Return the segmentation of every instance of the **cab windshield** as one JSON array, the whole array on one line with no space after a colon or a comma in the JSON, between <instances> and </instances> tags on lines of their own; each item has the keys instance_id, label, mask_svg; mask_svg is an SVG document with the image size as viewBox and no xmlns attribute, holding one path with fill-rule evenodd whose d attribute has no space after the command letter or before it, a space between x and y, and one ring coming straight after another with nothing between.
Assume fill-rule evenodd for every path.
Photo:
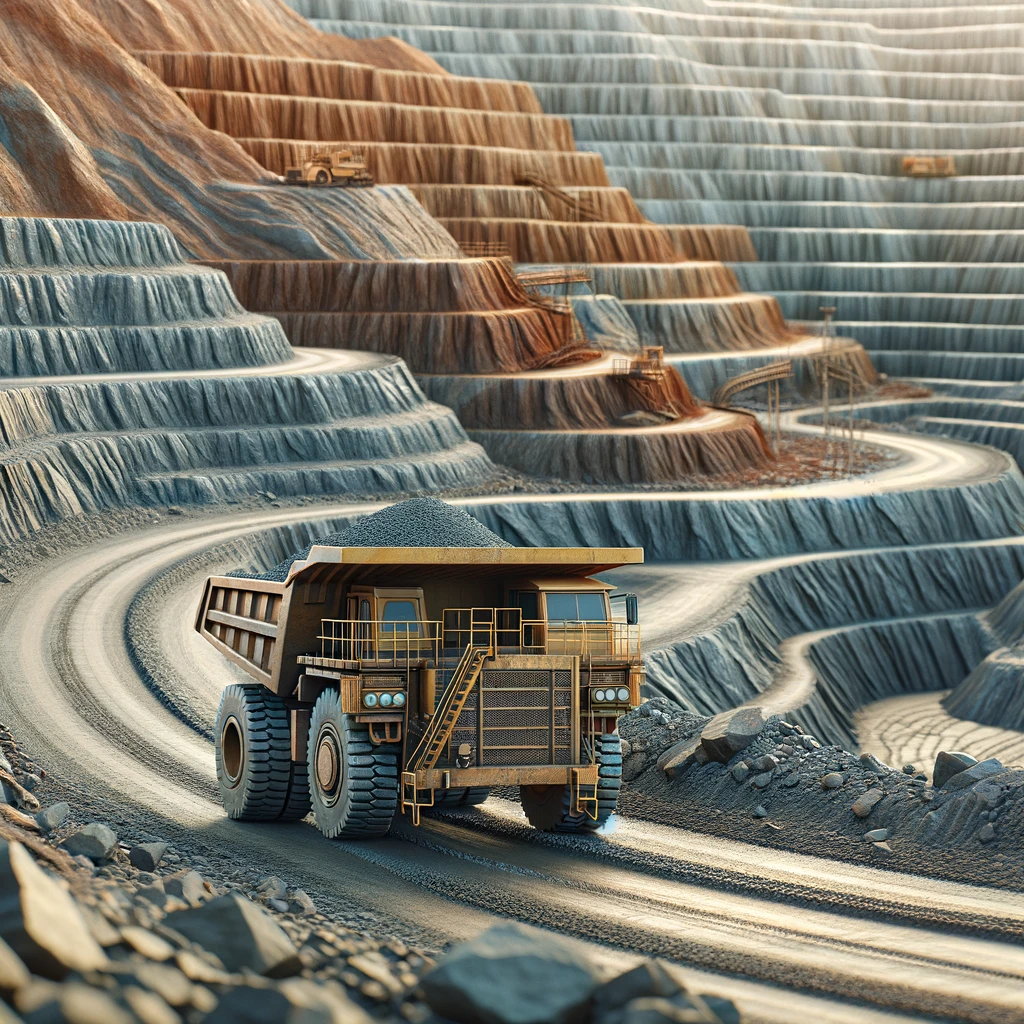
<instances>
[{"instance_id":1,"label":"cab windshield","mask_svg":"<svg viewBox=\"0 0 1024 1024\"><path fill-rule=\"evenodd\" d=\"M546 598L548 621L587 621L602 622L607 621L605 597L603 593L590 592L588 593L547 593Z\"/></svg>"}]
</instances>

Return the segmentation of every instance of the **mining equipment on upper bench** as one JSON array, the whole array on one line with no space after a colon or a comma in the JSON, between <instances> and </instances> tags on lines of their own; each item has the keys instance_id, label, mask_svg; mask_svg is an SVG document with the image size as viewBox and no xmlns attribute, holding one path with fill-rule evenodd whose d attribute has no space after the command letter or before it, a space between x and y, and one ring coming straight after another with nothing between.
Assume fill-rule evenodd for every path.
<instances>
[{"instance_id":1,"label":"mining equipment on upper bench","mask_svg":"<svg viewBox=\"0 0 1024 1024\"><path fill-rule=\"evenodd\" d=\"M285 580L214 576L207 581L195 629L255 681L226 688L215 728L217 776L224 806L233 819L299 820L313 807L320 831L334 839L386 834L399 807L418 825L422 808L477 804L486 798L489 787L518 785L526 818L539 830L568 832L596 830L616 807L621 770L618 718L639 704L643 676L636 596L624 595L625 615L613 619L611 585L592 577L598 572L643 561L642 548L404 547L313 547L305 560L293 562Z\"/></svg>"},{"instance_id":2,"label":"mining equipment on upper bench","mask_svg":"<svg viewBox=\"0 0 1024 1024\"><path fill-rule=\"evenodd\" d=\"M375 181L367 169L365 158L347 150L340 150L327 153L319 153L314 155L301 166L290 166L286 168L285 184L307 187L311 186L372 187Z\"/></svg>"},{"instance_id":3,"label":"mining equipment on upper bench","mask_svg":"<svg viewBox=\"0 0 1024 1024\"><path fill-rule=\"evenodd\" d=\"M906 175L913 177L948 177L957 175L954 157L950 156L908 156L903 159L903 170Z\"/></svg>"}]
</instances>

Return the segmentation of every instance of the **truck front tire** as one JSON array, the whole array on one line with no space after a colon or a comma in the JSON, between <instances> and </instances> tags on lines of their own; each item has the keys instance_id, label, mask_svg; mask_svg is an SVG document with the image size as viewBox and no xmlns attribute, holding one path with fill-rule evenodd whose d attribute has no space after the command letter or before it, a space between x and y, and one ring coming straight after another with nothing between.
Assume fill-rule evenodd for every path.
<instances>
[{"instance_id":1,"label":"truck front tire","mask_svg":"<svg viewBox=\"0 0 1024 1024\"><path fill-rule=\"evenodd\" d=\"M336 690L324 690L315 704L310 721L307 760L312 805L318 826L326 837L339 839L380 837L388 832L398 805L398 753L400 746L396 744L372 744L367 726L356 722L353 716L342 713L339 695Z\"/></svg>"},{"instance_id":2,"label":"truck front tire","mask_svg":"<svg viewBox=\"0 0 1024 1024\"><path fill-rule=\"evenodd\" d=\"M215 729L215 749L216 771L223 806L232 819L253 821L298 820L306 816L311 806L304 765L294 765L292 761L289 713L283 701L260 684L235 684L226 688L222 696Z\"/></svg>"},{"instance_id":3,"label":"truck front tire","mask_svg":"<svg viewBox=\"0 0 1024 1024\"><path fill-rule=\"evenodd\" d=\"M520 786L521 804L529 822L536 829L547 832L576 833L593 832L601 828L615 811L621 782L622 759L620 738L616 732L595 738L595 757L598 767L598 781L597 792L598 804L596 821L587 814L578 814L574 809L571 787L567 785Z\"/></svg>"}]
</instances>

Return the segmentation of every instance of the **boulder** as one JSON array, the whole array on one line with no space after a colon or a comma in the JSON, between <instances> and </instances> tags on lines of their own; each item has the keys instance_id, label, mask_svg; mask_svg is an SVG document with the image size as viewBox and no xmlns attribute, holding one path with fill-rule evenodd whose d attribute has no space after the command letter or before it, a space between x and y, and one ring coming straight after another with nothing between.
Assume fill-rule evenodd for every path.
<instances>
[{"instance_id":1,"label":"boulder","mask_svg":"<svg viewBox=\"0 0 1024 1024\"><path fill-rule=\"evenodd\" d=\"M881 842L872 843L872 854L880 859L886 859L892 856L893 851L890 845L886 840Z\"/></svg>"},{"instance_id":2,"label":"boulder","mask_svg":"<svg viewBox=\"0 0 1024 1024\"><path fill-rule=\"evenodd\" d=\"M889 830L885 828L879 828L865 832L863 836L864 840L870 842L885 842L889 837Z\"/></svg>"},{"instance_id":3,"label":"boulder","mask_svg":"<svg viewBox=\"0 0 1024 1024\"><path fill-rule=\"evenodd\" d=\"M977 763L951 776L941 788L948 792L966 789L983 780L1002 773L1006 769L998 759L992 758Z\"/></svg>"},{"instance_id":4,"label":"boulder","mask_svg":"<svg viewBox=\"0 0 1024 1024\"><path fill-rule=\"evenodd\" d=\"M750 745L762 731L766 723L766 717L761 707L742 707L713 717L701 732L701 743L709 759L723 764Z\"/></svg>"},{"instance_id":5,"label":"boulder","mask_svg":"<svg viewBox=\"0 0 1024 1024\"><path fill-rule=\"evenodd\" d=\"M980 830L978 834L978 839L983 843L991 841L996 838L996 834L994 826L992 822L987 822Z\"/></svg>"},{"instance_id":6,"label":"boulder","mask_svg":"<svg viewBox=\"0 0 1024 1024\"><path fill-rule=\"evenodd\" d=\"M159 865L167 851L167 843L157 841L157 842L142 843L131 848L128 855L130 863L139 870L153 873Z\"/></svg>"},{"instance_id":7,"label":"boulder","mask_svg":"<svg viewBox=\"0 0 1024 1024\"><path fill-rule=\"evenodd\" d=\"M772 771L765 771L754 776L751 781L751 784L754 788L761 789L765 788L772 781L773 775Z\"/></svg>"},{"instance_id":8,"label":"boulder","mask_svg":"<svg viewBox=\"0 0 1024 1024\"><path fill-rule=\"evenodd\" d=\"M957 751L940 751L936 756L933 772L933 785L937 788L942 788L948 780L954 776L978 763L977 759L966 753Z\"/></svg>"},{"instance_id":9,"label":"boulder","mask_svg":"<svg viewBox=\"0 0 1024 1024\"><path fill-rule=\"evenodd\" d=\"M657 961L646 961L614 978L597 988L593 994L595 1013L600 1014L623 1007L632 1000L644 997L671 997L683 989L682 983L669 968Z\"/></svg>"},{"instance_id":10,"label":"boulder","mask_svg":"<svg viewBox=\"0 0 1024 1024\"><path fill-rule=\"evenodd\" d=\"M31 972L48 978L61 979L71 971L97 970L107 964L107 957L92 935L77 905L69 894L39 867L21 844L1 842L0 847L0 935Z\"/></svg>"},{"instance_id":11,"label":"boulder","mask_svg":"<svg viewBox=\"0 0 1024 1024\"><path fill-rule=\"evenodd\" d=\"M731 773L737 784L745 781L750 774L750 768L745 761L741 761L732 766Z\"/></svg>"},{"instance_id":12,"label":"boulder","mask_svg":"<svg viewBox=\"0 0 1024 1024\"><path fill-rule=\"evenodd\" d=\"M421 982L427 1004L437 1014L459 1024L574 1024L586 1020L597 981L590 964L583 959L577 949L556 936L511 921L494 926L474 940L457 947L424 977Z\"/></svg>"},{"instance_id":13,"label":"boulder","mask_svg":"<svg viewBox=\"0 0 1024 1024\"><path fill-rule=\"evenodd\" d=\"M54 831L62 825L69 815L70 811L69 805L65 802L58 802L41 810L35 815L35 819L41 831L48 834Z\"/></svg>"},{"instance_id":14,"label":"boulder","mask_svg":"<svg viewBox=\"0 0 1024 1024\"><path fill-rule=\"evenodd\" d=\"M844 779L842 774L837 772L831 772L823 776L821 780L822 789L831 790L838 789L843 785Z\"/></svg>"},{"instance_id":15,"label":"boulder","mask_svg":"<svg viewBox=\"0 0 1024 1024\"><path fill-rule=\"evenodd\" d=\"M852 810L855 816L859 818L866 818L883 797L885 793L879 788L872 788L863 793L856 799L852 805Z\"/></svg>"},{"instance_id":16,"label":"boulder","mask_svg":"<svg viewBox=\"0 0 1024 1024\"><path fill-rule=\"evenodd\" d=\"M175 912L166 919L167 925L197 944L215 951L229 972L238 972L245 969L270 977L288 977L301 971L302 965L294 946L286 934L268 914L241 894L234 890L197 908Z\"/></svg>"},{"instance_id":17,"label":"boulder","mask_svg":"<svg viewBox=\"0 0 1024 1024\"><path fill-rule=\"evenodd\" d=\"M201 875L197 871L190 869L183 869L163 878L163 887L166 894L180 898L191 907L198 907L209 895Z\"/></svg>"},{"instance_id":18,"label":"boulder","mask_svg":"<svg viewBox=\"0 0 1024 1024\"><path fill-rule=\"evenodd\" d=\"M756 758L753 762L753 769L759 773L770 772L779 767L779 761L772 755L767 754Z\"/></svg>"},{"instance_id":19,"label":"boulder","mask_svg":"<svg viewBox=\"0 0 1024 1024\"><path fill-rule=\"evenodd\" d=\"M752 811L754 818L768 818L768 812L764 805L760 804Z\"/></svg>"},{"instance_id":20,"label":"boulder","mask_svg":"<svg viewBox=\"0 0 1024 1024\"><path fill-rule=\"evenodd\" d=\"M663 771L668 778L675 778L682 774L691 765L698 762L698 755L703 753L700 736L696 735L673 745L662 753L657 762L658 767ZM705 757L702 763L706 763Z\"/></svg>"},{"instance_id":21,"label":"boulder","mask_svg":"<svg viewBox=\"0 0 1024 1024\"><path fill-rule=\"evenodd\" d=\"M72 857L83 856L96 864L111 859L117 847L117 834L108 826L101 823L90 823L71 834L60 844Z\"/></svg>"}]
</instances>

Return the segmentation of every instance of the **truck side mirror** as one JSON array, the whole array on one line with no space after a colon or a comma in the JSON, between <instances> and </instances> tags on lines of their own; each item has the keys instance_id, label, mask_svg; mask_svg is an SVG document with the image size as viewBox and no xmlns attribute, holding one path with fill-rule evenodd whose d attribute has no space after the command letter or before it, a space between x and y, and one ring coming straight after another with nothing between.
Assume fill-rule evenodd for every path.
<instances>
[{"instance_id":1,"label":"truck side mirror","mask_svg":"<svg viewBox=\"0 0 1024 1024\"><path fill-rule=\"evenodd\" d=\"M636 594L625 594L626 614L626 620L628 625L637 625L639 622L638 599Z\"/></svg>"}]
</instances>

